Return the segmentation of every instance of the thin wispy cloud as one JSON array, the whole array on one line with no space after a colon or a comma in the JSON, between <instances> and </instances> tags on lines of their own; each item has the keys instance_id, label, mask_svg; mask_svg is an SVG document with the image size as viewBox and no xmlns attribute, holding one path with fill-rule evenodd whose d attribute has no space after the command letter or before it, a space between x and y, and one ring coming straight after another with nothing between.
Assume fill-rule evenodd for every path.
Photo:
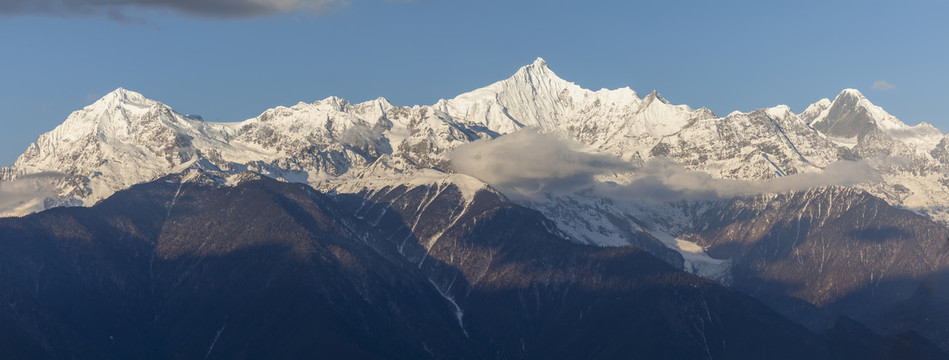
<instances>
[{"instance_id":1,"label":"thin wispy cloud","mask_svg":"<svg viewBox=\"0 0 949 360\"><path fill-rule=\"evenodd\" d=\"M872 89L876 90L885 91L895 88L895 85L892 84L884 80L879 80L875 82L874 82L872 86Z\"/></svg>"},{"instance_id":2,"label":"thin wispy cloud","mask_svg":"<svg viewBox=\"0 0 949 360\"><path fill-rule=\"evenodd\" d=\"M137 10L168 10L189 15L216 18L243 18L281 13L300 12L319 14L329 12L346 5L347 1L343 0L0 0L0 14L11 15L42 15L67 17L72 16L104 16L118 20L123 20L137 17Z\"/></svg>"},{"instance_id":3,"label":"thin wispy cloud","mask_svg":"<svg viewBox=\"0 0 949 360\"><path fill-rule=\"evenodd\" d=\"M830 164L819 173L800 173L763 181L720 179L703 172L690 170L679 164L667 159L653 159L633 172L632 181L627 184L618 185L608 184L593 184L594 193L606 197L658 201L707 200L724 199L770 193L779 193L791 191L802 191L814 188L830 186L851 186L867 182L874 183L882 180L877 171L863 161L839 161Z\"/></svg>"},{"instance_id":4,"label":"thin wispy cloud","mask_svg":"<svg viewBox=\"0 0 949 360\"><path fill-rule=\"evenodd\" d=\"M60 173L48 172L20 176L14 180L0 182L0 209L16 209L21 212L25 213L44 210L44 199L57 197L54 182L62 179L65 175Z\"/></svg>"},{"instance_id":5,"label":"thin wispy cloud","mask_svg":"<svg viewBox=\"0 0 949 360\"><path fill-rule=\"evenodd\" d=\"M602 155L591 154L580 151L577 144L557 136L542 134L532 130L523 130L488 141L478 141L458 147L449 156L455 170L475 177L507 193L514 193L533 198L548 193L572 193L588 187L595 182L595 175L622 170L633 170L632 166L616 158Z\"/></svg>"},{"instance_id":6,"label":"thin wispy cloud","mask_svg":"<svg viewBox=\"0 0 949 360\"><path fill-rule=\"evenodd\" d=\"M753 181L720 179L703 172L693 171L669 159L652 159L640 167L613 157L583 152L580 145L560 137L542 134L528 129L490 141L479 141L461 146L451 153L450 158L455 170L475 177L495 187L509 196L540 200L547 195L562 195L582 192L602 197L655 201L712 200L771 193L806 190L810 188L835 185L846 186L881 181L878 172L865 162L839 161L831 164L819 173L796 174L765 181ZM618 173L625 174L627 181L622 184L598 181L596 176L609 176Z\"/></svg>"}]
</instances>

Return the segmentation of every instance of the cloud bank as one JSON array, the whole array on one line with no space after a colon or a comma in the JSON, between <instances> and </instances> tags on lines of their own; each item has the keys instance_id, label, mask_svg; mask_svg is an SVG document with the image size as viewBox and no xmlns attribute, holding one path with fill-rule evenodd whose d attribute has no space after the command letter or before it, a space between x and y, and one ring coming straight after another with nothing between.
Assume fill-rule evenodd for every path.
<instances>
[{"instance_id":1,"label":"cloud bank","mask_svg":"<svg viewBox=\"0 0 949 360\"><path fill-rule=\"evenodd\" d=\"M595 183L595 175L625 170L633 170L632 166L616 158L582 152L578 145L560 137L541 134L532 130L523 130L488 141L478 141L458 147L449 156L452 165L456 171L473 176L499 189L534 198L545 193L559 194L575 192L586 188Z\"/></svg>"},{"instance_id":2,"label":"cloud bank","mask_svg":"<svg viewBox=\"0 0 949 360\"><path fill-rule=\"evenodd\" d=\"M22 214L44 210L44 200L48 198L54 199L58 197L53 183L57 180L63 179L64 175L59 173L47 172L49 173L39 173L22 176L14 180L0 182L0 213L5 213L10 212Z\"/></svg>"},{"instance_id":3,"label":"cloud bank","mask_svg":"<svg viewBox=\"0 0 949 360\"><path fill-rule=\"evenodd\" d=\"M791 191L801 191L817 187L834 186L851 186L868 182L878 182L882 179L875 170L864 161L839 161L829 164L821 173L799 173L763 181L732 180L715 178L706 173L690 170L679 164L667 159L655 159L649 161L642 167L635 170L631 182L623 185L591 184L596 193L602 196L659 201L710 200L724 199L770 193L779 193Z\"/></svg>"},{"instance_id":4,"label":"cloud bank","mask_svg":"<svg viewBox=\"0 0 949 360\"><path fill-rule=\"evenodd\" d=\"M461 146L450 154L450 159L455 170L475 177L497 188L509 196L540 200L548 195L560 195L584 192L603 197L653 201L711 200L760 194L803 190L830 185L847 186L882 180L877 172L865 162L840 161L830 164L820 173L795 174L765 181L752 181L719 179L702 172L690 170L668 159L653 159L638 167L614 157L583 152L580 145L557 136L540 134L531 130L523 130L488 141L479 141ZM623 184L596 181L598 175L608 176L617 173L628 175Z\"/></svg>"},{"instance_id":5,"label":"cloud bank","mask_svg":"<svg viewBox=\"0 0 949 360\"><path fill-rule=\"evenodd\" d=\"M308 12L316 14L327 12L345 4L345 0L0 0L0 14L22 14L64 16L107 16L114 19L127 19L129 11L140 9L152 9L169 10L190 15L219 18L242 18L295 11Z\"/></svg>"}]
</instances>

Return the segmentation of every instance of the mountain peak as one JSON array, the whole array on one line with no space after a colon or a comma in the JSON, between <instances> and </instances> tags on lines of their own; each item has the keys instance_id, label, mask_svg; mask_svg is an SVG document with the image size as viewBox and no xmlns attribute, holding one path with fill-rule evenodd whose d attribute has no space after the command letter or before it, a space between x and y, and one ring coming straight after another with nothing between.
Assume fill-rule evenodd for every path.
<instances>
[{"instance_id":1,"label":"mountain peak","mask_svg":"<svg viewBox=\"0 0 949 360\"><path fill-rule=\"evenodd\" d=\"M512 78L520 78L529 81L534 78L547 80L548 79L562 81L548 66L547 62L543 58L537 57L533 63L524 66L519 69Z\"/></svg>"},{"instance_id":2,"label":"mountain peak","mask_svg":"<svg viewBox=\"0 0 949 360\"><path fill-rule=\"evenodd\" d=\"M819 112L809 124L814 128L829 136L843 138L862 138L868 133L879 127L878 123L884 116L873 111L877 109L856 89L843 89L828 107L822 109L819 103L811 112Z\"/></svg>"},{"instance_id":3,"label":"mountain peak","mask_svg":"<svg viewBox=\"0 0 949 360\"><path fill-rule=\"evenodd\" d=\"M534 126L542 128L552 117L538 115L563 106L560 98L564 91L574 94L589 93L573 83L562 79L550 70L544 58L538 58L532 63L520 68L509 78L457 96L452 99L435 104L439 109L453 116L471 121L475 118L483 119L484 124L502 133L509 133L526 126Z\"/></svg>"},{"instance_id":4,"label":"mountain peak","mask_svg":"<svg viewBox=\"0 0 949 360\"><path fill-rule=\"evenodd\" d=\"M195 120L201 118L194 116L186 116L175 113L172 109L157 101L149 99L139 93L119 87L81 110L72 113L65 121L50 132L41 136L38 141L48 147L58 146L57 139L67 139L74 141L91 134L98 134L108 137L124 137L131 136L135 123L165 122L177 122L179 118ZM44 136L49 138L43 141Z\"/></svg>"},{"instance_id":5,"label":"mountain peak","mask_svg":"<svg viewBox=\"0 0 949 360\"><path fill-rule=\"evenodd\" d=\"M828 108L830 107L832 103L830 99L828 98L823 98L811 105L815 107L816 108Z\"/></svg>"},{"instance_id":6,"label":"mountain peak","mask_svg":"<svg viewBox=\"0 0 949 360\"><path fill-rule=\"evenodd\" d=\"M898 119L872 103L861 93L855 89L843 89L828 107L826 103L812 105L813 109L809 108L814 119L810 124L814 128L830 136L844 138L856 138L861 139L869 132L879 130L884 132L895 138L905 138L907 133L911 133L918 137L932 138L938 130L930 130L924 126L915 130ZM819 110L819 114L814 115Z\"/></svg>"},{"instance_id":7,"label":"mountain peak","mask_svg":"<svg viewBox=\"0 0 949 360\"><path fill-rule=\"evenodd\" d=\"M662 103L669 105L671 105L671 103L667 100L661 96L657 90L653 90L650 94L643 98L644 103L650 103L657 100Z\"/></svg>"},{"instance_id":8,"label":"mountain peak","mask_svg":"<svg viewBox=\"0 0 949 360\"><path fill-rule=\"evenodd\" d=\"M821 117L824 111L831 107L832 103L828 98L822 98L822 99L808 106L805 111L797 115L805 122L805 123L809 125L817 119Z\"/></svg>"},{"instance_id":9,"label":"mountain peak","mask_svg":"<svg viewBox=\"0 0 949 360\"><path fill-rule=\"evenodd\" d=\"M147 98L140 93L120 87L105 95L84 109L98 113L102 112L111 113L120 109L135 111L145 111L161 103Z\"/></svg>"},{"instance_id":10,"label":"mountain peak","mask_svg":"<svg viewBox=\"0 0 949 360\"><path fill-rule=\"evenodd\" d=\"M137 92L128 90L124 88L120 87L105 95L95 103L113 103L117 101L123 102L127 102L139 104L143 104L149 100L143 95Z\"/></svg>"},{"instance_id":11,"label":"mountain peak","mask_svg":"<svg viewBox=\"0 0 949 360\"><path fill-rule=\"evenodd\" d=\"M852 88L849 88L842 90L835 99L837 102L837 98L841 98L846 99L846 98L861 99L866 99L866 97L858 90Z\"/></svg>"}]
</instances>

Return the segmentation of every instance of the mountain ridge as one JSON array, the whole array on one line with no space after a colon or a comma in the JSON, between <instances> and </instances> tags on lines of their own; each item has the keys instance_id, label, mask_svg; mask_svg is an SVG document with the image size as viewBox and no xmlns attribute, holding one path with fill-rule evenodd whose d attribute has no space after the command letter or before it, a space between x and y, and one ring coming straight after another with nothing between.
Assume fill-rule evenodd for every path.
<instances>
[{"instance_id":1,"label":"mountain ridge","mask_svg":"<svg viewBox=\"0 0 949 360\"><path fill-rule=\"evenodd\" d=\"M340 199L354 196L390 207L410 221L436 216L430 223L445 226L414 226L396 231L406 239L424 239L423 253L440 250L445 233L484 189L539 212L551 232L576 243L608 247L640 247L675 267L744 289L765 289L754 295L796 321L829 324L839 315L856 316L861 322L915 300L910 290L943 283L939 273L949 267L947 259L935 253L949 217L949 138L927 124L907 125L871 103L856 90L843 90L834 100L819 100L798 115L783 105L720 117L706 109L673 104L654 91L641 99L631 88L591 91L559 78L541 58L504 80L429 106L394 106L383 98L353 104L336 97L266 110L256 117L238 122L206 122L122 88L70 116L59 129L43 135L9 168L0 168L0 193L27 194L0 204L3 215L14 215L61 206L90 206L125 188L173 174L195 170L209 175L218 183L233 187L250 172L289 183L303 183ZM834 308L830 317L799 309L846 303L848 293L886 282L899 289L900 298L874 299L858 314ZM459 149L491 149L503 143L506 154L486 158L477 151L472 159L492 171L512 169L514 181L502 184L457 169ZM851 262L869 263L864 272L835 274L799 272L774 277L774 269L790 266L781 255L801 253L799 267L844 266ZM388 210L358 205L352 211L379 221L393 215ZM931 263L926 267L903 266L898 274L888 264L911 262L914 252ZM918 329L948 350L949 339L931 328ZM877 332L898 327L901 316L872 325ZM937 307L921 308L924 316L938 316ZM884 231L871 225L900 219ZM800 290L776 285L789 281L801 284ZM458 194L440 204L447 188ZM701 225L707 219L716 219L718 228ZM515 173L528 169L537 173L525 177ZM900 235L912 233L916 240L910 243ZM728 231L744 234L738 243ZM854 219L848 228L838 219ZM883 248L904 249L888 255ZM834 289L835 284L849 284L847 289ZM753 215L768 214L760 223ZM908 230L935 229L921 234ZM864 242L879 241L876 249Z\"/></svg>"},{"instance_id":2,"label":"mountain ridge","mask_svg":"<svg viewBox=\"0 0 949 360\"><path fill-rule=\"evenodd\" d=\"M11 271L0 272L0 299L10 306L0 307L0 332L22 335L0 339L0 350L33 358L277 358L309 356L376 358L614 358L631 354L671 358L856 358L879 347L927 351L936 358L946 357L922 339L909 337L903 344L877 335L851 320L838 327L833 337L816 334L786 320L753 299L734 290L682 272L635 247L605 248L573 244L549 232L547 221L537 213L487 191L480 193L444 241L428 244L425 238L401 237L409 227L443 228L435 210L420 225L399 214L414 210L397 206L399 200L414 206L412 196L432 194L431 187L404 188L381 197L337 199L304 185L286 183L250 174L229 187L197 172L170 176L121 191L92 207L55 209L19 218L0 218L0 256ZM450 185L439 190L430 203L435 207L451 206L460 196ZM397 202L376 202L386 196ZM53 329L32 334L34 328Z\"/></svg>"},{"instance_id":3,"label":"mountain ridge","mask_svg":"<svg viewBox=\"0 0 949 360\"><path fill-rule=\"evenodd\" d=\"M949 157L941 156L939 144L949 144L946 140L904 141L905 134L921 129L932 135L939 131L926 124L909 127L868 101L858 90L845 89L832 101L823 98L798 115L784 105L720 117L706 109L672 104L654 91L642 99L630 88L590 91L558 77L541 57L506 79L430 106L396 107L382 97L354 105L337 97L266 110L256 117L239 122L217 123L178 113L166 105L120 87L84 109L71 114L63 124L38 139L11 167L2 169L0 180L10 183L32 173L62 174L50 186L57 196L14 206L0 204L0 214L15 215L59 205L90 205L116 191L196 164L229 173L251 170L282 180L312 184L323 190L356 189L348 183L365 183L366 173L395 183L412 181L411 177L444 177L453 172L448 156L455 148L479 140L489 140L527 128L562 135L583 145L584 151L615 156L633 164L665 157L714 178L759 181L800 173L819 173L835 161L902 156L900 165L878 167L886 182L857 186L898 206L906 207L944 223L949 220L949 203L940 201L938 194L949 194L947 170ZM860 111L856 119L874 127L864 128L854 144L841 144L840 138L823 134L815 125L841 135L831 123L855 121L843 108ZM620 170L611 181L628 182L631 175Z\"/></svg>"}]
</instances>

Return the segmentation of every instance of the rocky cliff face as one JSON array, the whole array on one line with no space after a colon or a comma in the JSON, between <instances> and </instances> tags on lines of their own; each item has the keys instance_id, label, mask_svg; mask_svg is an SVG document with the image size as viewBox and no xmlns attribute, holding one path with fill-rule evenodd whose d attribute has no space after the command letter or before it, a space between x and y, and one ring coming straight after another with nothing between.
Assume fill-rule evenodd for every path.
<instances>
[{"instance_id":1,"label":"rocky cliff face","mask_svg":"<svg viewBox=\"0 0 949 360\"><path fill-rule=\"evenodd\" d=\"M946 243L949 233L946 228L914 213L894 208L878 198L857 190L841 188L829 188L820 190L724 201L719 206L695 213L694 229L687 236L703 246L712 257L732 259L732 285L768 302L788 315L817 327L828 326L835 315L844 314L883 327L887 326L878 321L881 314L914 296L920 288L939 284L949 265L949 248ZM927 336L942 336L931 332Z\"/></svg>"}]
</instances>

